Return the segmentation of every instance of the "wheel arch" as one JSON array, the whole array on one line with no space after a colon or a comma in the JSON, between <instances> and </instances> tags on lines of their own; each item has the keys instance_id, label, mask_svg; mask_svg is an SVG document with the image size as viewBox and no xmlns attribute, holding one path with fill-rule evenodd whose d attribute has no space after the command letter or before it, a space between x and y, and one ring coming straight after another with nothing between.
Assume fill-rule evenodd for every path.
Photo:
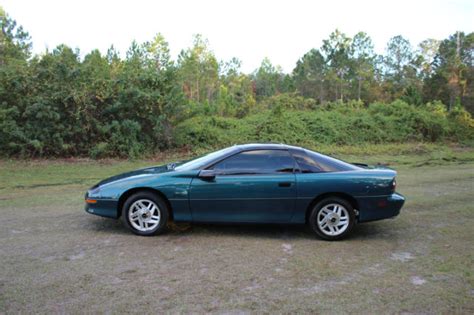
<instances>
[{"instance_id":1,"label":"wheel arch","mask_svg":"<svg viewBox=\"0 0 474 315\"><path fill-rule=\"evenodd\" d=\"M353 209L357 210L356 213L356 217L358 217L358 213L359 207L357 200L349 194L340 192L328 192L319 195L313 199L306 210L305 218L305 222L307 223L312 210L317 203L324 199L331 197L337 197L345 200L350 203L353 208Z\"/></svg>"},{"instance_id":2,"label":"wheel arch","mask_svg":"<svg viewBox=\"0 0 474 315\"><path fill-rule=\"evenodd\" d=\"M120 197L118 202L117 209L118 219L122 214L122 209L125 202L130 196L138 192L150 192L158 196L167 204L169 211L170 218L169 219L173 220L173 210L170 202L166 196L166 195L157 189L152 188L148 187L134 187L124 192Z\"/></svg>"}]
</instances>

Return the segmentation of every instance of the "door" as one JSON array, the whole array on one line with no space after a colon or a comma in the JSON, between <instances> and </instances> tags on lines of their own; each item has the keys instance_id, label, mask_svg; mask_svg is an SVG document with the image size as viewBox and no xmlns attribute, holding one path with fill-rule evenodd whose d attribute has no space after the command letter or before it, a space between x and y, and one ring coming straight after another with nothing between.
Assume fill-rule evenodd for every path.
<instances>
[{"instance_id":1,"label":"door","mask_svg":"<svg viewBox=\"0 0 474 315\"><path fill-rule=\"evenodd\" d=\"M193 178L189 194L191 211L194 221L209 222L289 222L293 213L296 198L295 161L287 150L254 150L241 152L228 158L207 169L214 171L215 178Z\"/></svg>"}]
</instances>

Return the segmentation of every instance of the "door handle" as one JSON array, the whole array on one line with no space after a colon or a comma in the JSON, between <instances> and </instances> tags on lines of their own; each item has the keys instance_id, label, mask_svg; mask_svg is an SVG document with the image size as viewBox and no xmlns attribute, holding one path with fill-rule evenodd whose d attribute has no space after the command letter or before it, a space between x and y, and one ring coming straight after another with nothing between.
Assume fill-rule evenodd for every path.
<instances>
[{"instance_id":1,"label":"door handle","mask_svg":"<svg viewBox=\"0 0 474 315\"><path fill-rule=\"evenodd\" d=\"M290 182L281 182L277 184L279 185L277 186L282 187L290 187L292 183Z\"/></svg>"}]
</instances>

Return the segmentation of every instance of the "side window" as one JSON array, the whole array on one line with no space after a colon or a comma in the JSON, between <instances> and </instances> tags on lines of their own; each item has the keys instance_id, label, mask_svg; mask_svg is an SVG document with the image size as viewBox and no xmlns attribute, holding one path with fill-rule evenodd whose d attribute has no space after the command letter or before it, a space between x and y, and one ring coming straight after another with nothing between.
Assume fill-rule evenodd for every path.
<instances>
[{"instance_id":1,"label":"side window","mask_svg":"<svg viewBox=\"0 0 474 315\"><path fill-rule=\"evenodd\" d=\"M239 153L224 160L218 163L211 168L222 174L263 174L286 173L292 173L294 170L295 164L294 160L286 150L256 150L252 151L247 151Z\"/></svg>"},{"instance_id":2,"label":"side window","mask_svg":"<svg viewBox=\"0 0 474 315\"><path fill-rule=\"evenodd\" d=\"M293 156L297 162L302 173L334 172L341 171L346 171L353 170L358 168L352 165L347 163L328 156L323 155L318 153L307 150L302 151L298 150L293 150L292 153Z\"/></svg>"},{"instance_id":3,"label":"side window","mask_svg":"<svg viewBox=\"0 0 474 315\"><path fill-rule=\"evenodd\" d=\"M319 165L324 171L329 172L344 171L348 171L353 170L358 168L353 165L331 157L307 150L305 150L306 154Z\"/></svg>"},{"instance_id":4,"label":"side window","mask_svg":"<svg viewBox=\"0 0 474 315\"><path fill-rule=\"evenodd\" d=\"M306 154L302 151L293 151L292 154L299 166L301 172L304 173L313 173L324 172L323 168L318 164Z\"/></svg>"}]
</instances>

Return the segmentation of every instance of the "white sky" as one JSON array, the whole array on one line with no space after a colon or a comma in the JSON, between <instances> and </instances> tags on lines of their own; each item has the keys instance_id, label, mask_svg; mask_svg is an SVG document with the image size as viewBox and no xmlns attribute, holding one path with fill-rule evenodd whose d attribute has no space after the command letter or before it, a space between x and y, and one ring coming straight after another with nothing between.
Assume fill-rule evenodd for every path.
<instances>
[{"instance_id":1,"label":"white sky","mask_svg":"<svg viewBox=\"0 0 474 315\"><path fill-rule=\"evenodd\" d=\"M63 43L73 48L80 48L82 55L97 47L104 53L112 43L123 55L133 39L141 42L152 39L156 33L161 32L169 43L174 59L180 50L191 45L193 34L200 33L209 40L211 48L219 60L227 60L235 56L241 60L243 72L250 72L257 68L264 57L269 57L273 64L281 65L286 72L292 71L298 59L311 48L318 48L331 32L337 28L351 36L360 31L365 31L373 38L377 52L382 53L389 38L399 34L409 39L414 47L425 38L443 39L458 30L469 32L474 31L474 0L441 1L437 0L396 0L384 1L359 0L347 1L337 0L311 1L297 0L283 1L243 0L213 1L207 0L129 1L82 0L68 1L38 0L34 1L18 0L2 0L0 3L9 14L31 34L34 45L34 52L39 53Z\"/></svg>"}]
</instances>

